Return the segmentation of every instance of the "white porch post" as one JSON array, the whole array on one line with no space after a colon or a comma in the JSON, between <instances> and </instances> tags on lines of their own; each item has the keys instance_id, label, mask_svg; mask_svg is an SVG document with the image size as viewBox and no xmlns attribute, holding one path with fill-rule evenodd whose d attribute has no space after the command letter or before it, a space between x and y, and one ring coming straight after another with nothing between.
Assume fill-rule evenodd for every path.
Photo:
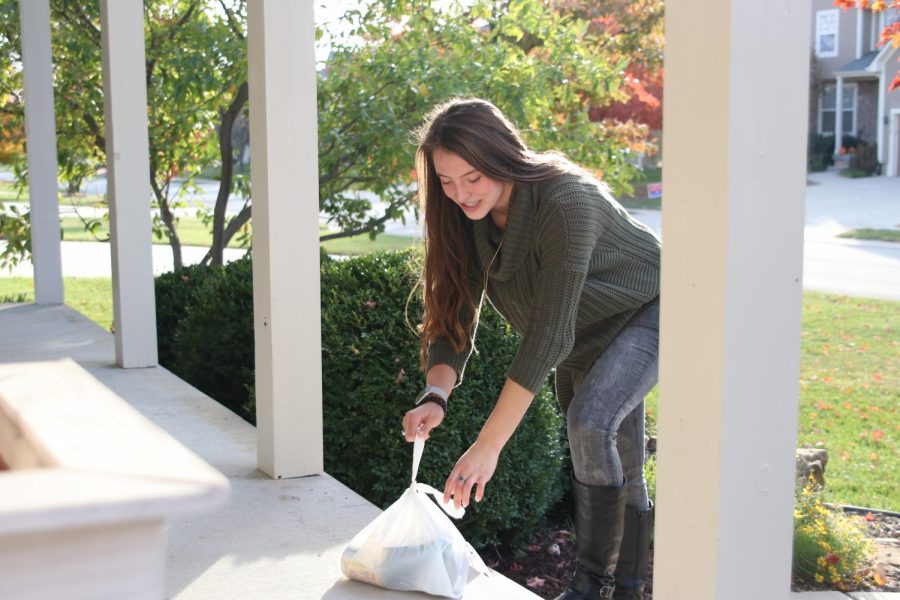
<instances>
[{"instance_id":1,"label":"white porch post","mask_svg":"<svg viewBox=\"0 0 900 600\"><path fill-rule=\"evenodd\" d=\"M25 103L25 120L31 224L32 257L34 268L35 299L37 304L63 304L63 286L61 261L56 139L51 49L51 32L49 0L19 0Z\"/></svg>"},{"instance_id":2,"label":"white porch post","mask_svg":"<svg viewBox=\"0 0 900 600\"><path fill-rule=\"evenodd\" d=\"M835 124L835 142L834 155L837 156L842 146L843 130L843 78L837 75L836 82L836 101Z\"/></svg>"},{"instance_id":3,"label":"white porch post","mask_svg":"<svg viewBox=\"0 0 900 600\"><path fill-rule=\"evenodd\" d=\"M313 3L293 0L250 0L248 7L249 87L253 205L253 260L258 468L275 478L305 476L323 471L323 457L318 208L317 117Z\"/></svg>"},{"instance_id":4,"label":"white porch post","mask_svg":"<svg viewBox=\"0 0 900 600\"><path fill-rule=\"evenodd\" d=\"M157 360L155 302L152 263L149 154L143 8L142 0L101 0L102 55L107 163L107 183L111 236L111 256L114 304L116 364L124 368L156 366Z\"/></svg>"},{"instance_id":5,"label":"white porch post","mask_svg":"<svg viewBox=\"0 0 900 600\"><path fill-rule=\"evenodd\" d=\"M653 595L668 600L747 600L788 598L791 566L792 520L800 332L810 2L728 0L710 3L670 0L666 8L665 174L664 181L659 453Z\"/></svg>"},{"instance_id":6,"label":"white porch post","mask_svg":"<svg viewBox=\"0 0 900 600\"><path fill-rule=\"evenodd\" d=\"M885 102L887 91L887 75L885 71L884 65L882 65L878 75L878 96L877 105L876 148L878 162L884 165L884 158L885 154L884 147L885 146L884 127L886 116Z\"/></svg>"},{"instance_id":7,"label":"white porch post","mask_svg":"<svg viewBox=\"0 0 900 600\"><path fill-rule=\"evenodd\" d=\"M856 13L856 39L855 58L859 58L863 56L864 36L864 19L866 10L858 6Z\"/></svg>"}]
</instances>

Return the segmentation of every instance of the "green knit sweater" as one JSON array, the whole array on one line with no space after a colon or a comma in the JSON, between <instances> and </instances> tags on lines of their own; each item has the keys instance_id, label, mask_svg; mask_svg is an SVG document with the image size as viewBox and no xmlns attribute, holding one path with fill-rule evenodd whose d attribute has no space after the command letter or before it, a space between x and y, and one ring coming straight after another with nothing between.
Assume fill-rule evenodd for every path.
<instances>
[{"instance_id":1,"label":"green knit sweater","mask_svg":"<svg viewBox=\"0 0 900 600\"><path fill-rule=\"evenodd\" d=\"M523 338L506 376L536 393L555 366L557 398L565 411L578 385L615 336L638 311L659 295L660 241L648 227L635 220L594 181L575 174L567 174L539 184L518 184L510 201L506 229L501 234L490 217L468 222L470 253L470 286L477 301L487 280L487 298ZM447 340L438 338L429 347L427 366L446 363L456 369L460 382L471 351L471 344L457 354Z\"/></svg>"}]
</instances>

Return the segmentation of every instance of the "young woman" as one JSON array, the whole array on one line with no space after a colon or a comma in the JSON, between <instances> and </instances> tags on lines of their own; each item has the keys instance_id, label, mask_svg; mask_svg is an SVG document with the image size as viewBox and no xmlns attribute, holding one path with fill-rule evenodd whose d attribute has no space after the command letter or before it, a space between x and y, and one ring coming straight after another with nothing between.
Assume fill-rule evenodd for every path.
<instances>
[{"instance_id":1,"label":"young woman","mask_svg":"<svg viewBox=\"0 0 900 600\"><path fill-rule=\"evenodd\" d=\"M433 109L420 129L417 159L419 193L425 216L424 318L421 330L427 386L403 420L406 439L413 442L417 431L425 435L442 422L451 390L462 382L465 364L473 348L479 312L484 295L523 337L495 406L474 444L461 456L445 483L444 495L458 506L483 498L501 452L551 370L556 367L556 394L566 417L573 467L572 481L576 506L577 567L569 589L558 600L605 598L641 599L646 575L651 513L642 472L644 457L644 397L657 381L658 343L659 240L650 229L632 218L610 195L604 185L559 154L532 152L498 108L483 99L456 99Z\"/></svg>"}]
</instances>

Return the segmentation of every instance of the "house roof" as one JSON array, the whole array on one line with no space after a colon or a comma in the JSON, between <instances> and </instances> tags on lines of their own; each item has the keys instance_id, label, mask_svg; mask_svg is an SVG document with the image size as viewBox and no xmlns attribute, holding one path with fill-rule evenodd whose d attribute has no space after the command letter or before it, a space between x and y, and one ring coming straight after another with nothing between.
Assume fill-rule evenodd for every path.
<instances>
[{"instance_id":1,"label":"house roof","mask_svg":"<svg viewBox=\"0 0 900 600\"><path fill-rule=\"evenodd\" d=\"M880 52L880 50L873 50L839 68L834 72L837 74L858 73L868 71L870 66L874 63Z\"/></svg>"}]
</instances>

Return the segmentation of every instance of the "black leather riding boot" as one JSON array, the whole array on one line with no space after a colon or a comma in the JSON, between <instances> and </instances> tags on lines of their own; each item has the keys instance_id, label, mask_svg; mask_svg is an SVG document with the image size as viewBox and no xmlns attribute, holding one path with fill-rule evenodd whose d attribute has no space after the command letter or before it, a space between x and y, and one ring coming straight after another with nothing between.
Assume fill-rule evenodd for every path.
<instances>
[{"instance_id":1,"label":"black leather riding boot","mask_svg":"<svg viewBox=\"0 0 900 600\"><path fill-rule=\"evenodd\" d=\"M572 480L575 503L576 571L568 590L556 600L592 600L612 598L615 584L614 575L623 533L625 504L625 487L588 486L577 481L573 475Z\"/></svg>"},{"instance_id":2,"label":"black leather riding boot","mask_svg":"<svg viewBox=\"0 0 900 600\"><path fill-rule=\"evenodd\" d=\"M652 502L649 509L640 511L630 507L626 507L625 511L623 537L615 573L615 591L613 596L614 600L643 600L643 593L647 576L651 533L653 522L653 507Z\"/></svg>"}]
</instances>

